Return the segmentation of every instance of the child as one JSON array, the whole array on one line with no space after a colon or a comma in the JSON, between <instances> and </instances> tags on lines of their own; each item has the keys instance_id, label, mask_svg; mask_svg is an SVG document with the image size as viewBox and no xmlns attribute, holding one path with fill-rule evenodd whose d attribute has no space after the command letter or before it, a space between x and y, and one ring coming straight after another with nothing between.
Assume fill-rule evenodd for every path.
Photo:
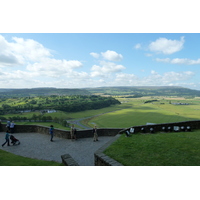
<instances>
[{"instance_id":1,"label":"child","mask_svg":"<svg viewBox=\"0 0 200 200\"><path fill-rule=\"evenodd\" d=\"M51 137L50 141L53 142L53 133L54 129L53 125L51 125L49 131L49 135L50 133Z\"/></svg>"},{"instance_id":2,"label":"child","mask_svg":"<svg viewBox=\"0 0 200 200\"><path fill-rule=\"evenodd\" d=\"M7 146L10 146L9 140L9 136L10 136L8 131L6 131L5 140L6 140L5 143L2 144L2 148L7 142Z\"/></svg>"}]
</instances>

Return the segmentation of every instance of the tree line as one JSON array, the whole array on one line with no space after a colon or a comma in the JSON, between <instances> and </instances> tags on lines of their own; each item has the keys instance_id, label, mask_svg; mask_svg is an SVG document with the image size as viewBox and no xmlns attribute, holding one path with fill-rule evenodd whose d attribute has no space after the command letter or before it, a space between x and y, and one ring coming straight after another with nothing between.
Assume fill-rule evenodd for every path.
<instances>
[{"instance_id":1,"label":"tree line","mask_svg":"<svg viewBox=\"0 0 200 200\"><path fill-rule=\"evenodd\" d=\"M74 95L66 96L51 95L51 96L29 97L1 98L0 101L0 115L3 115L9 113L18 113L26 111L34 111L38 110L39 111L51 109L63 111L68 112L76 112L94 109L98 109L111 106L111 105L120 104L120 102L116 99L112 97L104 97L96 95Z\"/></svg>"}]
</instances>

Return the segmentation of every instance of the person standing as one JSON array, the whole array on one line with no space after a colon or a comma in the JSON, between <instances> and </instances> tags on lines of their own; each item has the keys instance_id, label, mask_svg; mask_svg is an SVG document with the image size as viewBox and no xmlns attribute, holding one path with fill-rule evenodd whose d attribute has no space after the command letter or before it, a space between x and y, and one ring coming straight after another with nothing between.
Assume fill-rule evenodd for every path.
<instances>
[{"instance_id":1,"label":"person standing","mask_svg":"<svg viewBox=\"0 0 200 200\"><path fill-rule=\"evenodd\" d=\"M93 139L94 143L96 141L98 141L97 127L96 126L93 128L93 132L94 136Z\"/></svg>"},{"instance_id":2,"label":"person standing","mask_svg":"<svg viewBox=\"0 0 200 200\"><path fill-rule=\"evenodd\" d=\"M10 121L8 119L6 126L8 131L10 131Z\"/></svg>"},{"instance_id":3,"label":"person standing","mask_svg":"<svg viewBox=\"0 0 200 200\"><path fill-rule=\"evenodd\" d=\"M74 126L74 124L72 124L70 133L71 137L71 140L75 139L76 141L76 130Z\"/></svg>"},{"instance_id":4,"label":"person standing","mask_svg":"<svg viewBox=\"0 0 200 200\"><path fill-rule=\"evenodd\" d=\"M13 120L10 125L10 131L13 135L14 131L14 127L15 125Z\"/></svg>"},{"instance_id":5,"label":"person standing","mask_svg":"<svg viewBox=\"0 0 200 200\"><path fill-rule=\"evenodd\" d=\"M9 137L10 137L9 132L10 131L6 131L5 140L6 140L5 143L2 144L2 148L7 142L7 146L10 146Z\"/></svg>"},{"instance_id":6,"label":"person standing","mask_svg":"<svg viewBox=\"0 0 200 200\"><path fill-rule=\"evenodd\" d=\"M50 141L53 142L53 138L54 134L53 136L54 128L52 124L49 129L49 133L51 136Z\"/></svg>"}]
</instances>

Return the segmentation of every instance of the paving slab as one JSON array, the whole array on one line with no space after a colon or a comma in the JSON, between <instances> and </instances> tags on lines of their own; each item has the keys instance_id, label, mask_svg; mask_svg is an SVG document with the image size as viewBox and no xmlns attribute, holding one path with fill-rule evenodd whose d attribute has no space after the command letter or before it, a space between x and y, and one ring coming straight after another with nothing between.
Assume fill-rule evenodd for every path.
<instances>
[{"instance_id":1,"label":"paving slab","mask_svg":"<svg viewBox=\"0 0 200 200\"><path fill-rule=\"evenodd\" d=\"M94 152L104 145L106 143L114 137L110 136L105 136L99 137L99 141L93 143L93 138L81 138L75 141L75 140L71 141L70 139L66 139L54 137L54 142L50 142L50 136L48 135L37 133L18 133L12 134L20 141L20 145L13 146L13 145L9 146L5 145L4 147L1 146L5 141L5 133L1 132L0 133L0 149L10 152L14 154L31 158L39 159L44 160L51 160L62 163L61 155L66 154L70 154L73 159L81 166L94 166Z\"/></svg>"}]
</instances>

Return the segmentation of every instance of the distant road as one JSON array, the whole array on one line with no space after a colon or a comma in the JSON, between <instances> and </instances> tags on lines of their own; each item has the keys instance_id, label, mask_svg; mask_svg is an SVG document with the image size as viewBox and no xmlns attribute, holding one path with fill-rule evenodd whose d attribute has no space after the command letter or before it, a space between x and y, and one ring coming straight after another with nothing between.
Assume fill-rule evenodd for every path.
<instances>
[{"instance_id":1,"label":"distant road","mask_svg":"<svg viewBox=\"0 0 200 200\"><path fill-rule=\"evenodd\" d=\"M121 110L123 109L118 109L118 110L106 112L107 113L103 113L96 115L92 116L83 118L71 120L67 120L68 123L77 125L78 126L82 127L82 129L91 129L91 127L83 125L81 122L82 121L86 119L87 119L99 116L105 114L113 112L120 110Z\"/></svg>"}]
</instances>

